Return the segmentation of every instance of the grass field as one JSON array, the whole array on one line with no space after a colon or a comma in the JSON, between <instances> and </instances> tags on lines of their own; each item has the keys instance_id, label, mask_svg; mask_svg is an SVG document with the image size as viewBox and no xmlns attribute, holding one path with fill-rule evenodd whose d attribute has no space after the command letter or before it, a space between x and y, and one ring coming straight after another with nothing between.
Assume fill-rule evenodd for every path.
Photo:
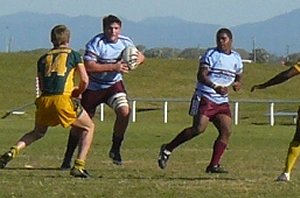
<instances>
[{"instance_id":1,"label":"grass field","mask_svg":"<svg viewBox=\"0 0 300 198\"><path fill-rule=\"evenodd\" d=\"M157 107L150 111L142 111L138 112L136 123L130 123L123 149L124 166L113 166L108 157L108 151L110 147L113 116L108 108L105 113L105 121L100 123L98 115L95 119L96 125L96 134L89 157L87 167L93 178L87 180L72 178L67 171L58 171L63 155L69 131L59 127L51 128L45 138L37 142L25 150L4 169L0 171L0 197L167 197L279 197L299 197L300 179L299 165L296 166L289 183L279 183L274 181L283 168L287 148L295 128L291 120L282 118L274 127L268 126L268 120L262 113L266 107L259 104L244 106L240 124L233 127L233 134L229 147L222 160L222 164L229 170L229 174L222 175L206 174L205 169L210 160L213 142L218 134L211 125L204 134L183 145L173 152L166 170L160 170L157 165L157 158L160 145L174 137L181 129L190 125L191 119L186 113L189 104L171 104L169 112L169 121L166 125L162 121L162 111L159 104L145 103L138 108ZM193 90L197 61L187 60L166 60L148 59L144 66L125 76L130 97L155 98L189 98ZM19 54L0 54L0 88L3 92L0 96L0 113L4 113L11 108L33 101L34 97L34 82L35 60L40 54L17 53ZM297 99L298 95L294 91L300 79L295 79L285 84L263 91L259 91L254 94L249 92L251 85L258 82L262 82L276 73L284 69L280 66L258 65L253 64L245 66L244 89L239 93L232 93L232 99ZM33 126L34 107L30 106L22 116L10 116L5 119L0 119L0 153L5 152L25 132L30 130ZM296 109L298 105L280 107L286 109Z\"/></svg>"},{"instance_id":2,"label":"grass field","mask_svg":"<svg viewBox=\"0 0 300 198\"><path fill-rule=\"evenodd\" d=\"M222 163L231 173L220 175L205 174L204 170L210 160L212 144L217 134L213 128L209 127L205 134L183 145L173 152L166 170L160 170L157 165L157 156L160 145L175 136L183 127L189 124L189 119L183 118L181 122L171 122L165 125L152 117L158 117L158 112L150 112L142 115L139 122L131 123L124 145L123 156L125 162L122 167L113 165L108 158L107 153L110 145L111 133L111 120L109 116L105 122L96 121L97 129L92 149L89 155L87 168L94 177L88 180L77 179L70 176L68 171L57 170L61 162L68 134L64 129L58 127L51 129L45 138L23 151L20 156L11 162L6 169L0 170L0 184L1 188L0 197L273 197L297 197L300 184L300 174L298 165L292 175L292 181L288 183L279 183L274 181L282 169L287 147L294 130L294 126L288 125L277 125L273 127L266 125L239 125L234 127L234 132L230 145L223 158ZM0 151L3 152L7 149L22 135L24 130L32 127L32 118L24 116L12 116L0 121L1 127L0 137L1 141ZM30 165L33 168L25 168Z\"/></svg>"}]
</instances>

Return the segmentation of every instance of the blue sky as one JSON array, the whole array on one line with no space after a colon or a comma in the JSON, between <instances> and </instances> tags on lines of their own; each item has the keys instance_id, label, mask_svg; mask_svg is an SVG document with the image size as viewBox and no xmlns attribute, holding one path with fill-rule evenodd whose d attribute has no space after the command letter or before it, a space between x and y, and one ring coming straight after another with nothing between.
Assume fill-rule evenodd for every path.
<instances>
[{"instance_id":1,"label":"blue sky","mask_svg":"<svg viewBox=\"0 0 300 198\"><path fill-rule=\"evenodd\" d=\"M110 13L114 14L132 21L139 21L148 17L159 16L174 16L186 20L194 22L214 24L225 26L232 26L247 23L262 21L266 20L275 16L283 14L300 8L300 0L212 0L208 1L200 0L50 0L0 0L0 16L5 15L12 14L17 12L26 11L49 14L50 13L58 13L73 16L84 15L97 16L101 17Z\"/></svg>"}]
</instances>

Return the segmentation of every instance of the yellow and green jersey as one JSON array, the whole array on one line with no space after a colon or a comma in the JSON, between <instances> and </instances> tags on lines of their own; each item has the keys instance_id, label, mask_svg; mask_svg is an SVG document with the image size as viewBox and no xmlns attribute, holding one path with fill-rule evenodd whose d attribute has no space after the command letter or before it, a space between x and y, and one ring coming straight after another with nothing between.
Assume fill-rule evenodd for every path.
<instances>
[{"instance_id":1,"label":"yellow and green jersey","mask_svg":"<svg viewBox=\"0 0 300 198\"><path fill-rule=\"evenodd\" d=\"M294 67L300 74L300 61L298 61L294 66Z\"/></svg>"},{"instance_id":2,"label":"yellow and green jersey","mask_svg":"<svg viewBox=\"0 0 300 198\"><path fill-rule=\"evenodd\" d=\"M74 87L74 78L75 72L74 74L76 68L79 64L83 64L82 56L77 52L69 48L55 48L50 50L47 54L43 55L38 61L37 65L37 69L40 76L41 85L41 89L42 95L70 95Z\"/></svg>"}]
</instances>

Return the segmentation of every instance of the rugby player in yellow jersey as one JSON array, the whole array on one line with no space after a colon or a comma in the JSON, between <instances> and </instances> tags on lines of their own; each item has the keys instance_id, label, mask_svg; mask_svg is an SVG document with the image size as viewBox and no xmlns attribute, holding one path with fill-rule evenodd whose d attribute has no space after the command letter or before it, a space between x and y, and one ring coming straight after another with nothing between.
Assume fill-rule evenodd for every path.
<instances>
[{"instance_id":1,"label":"rugby player in yellow jersey","mask_svg":"<svg viewBox=\"0 0 300 198\"><path fill-rule=\"evenodd\" d=\"M286 158L285 167L282 173L278 176L277 181L289 181L290 179L290 175L291 171L295 164L300 153L300 119L299 115L300 111L300 106L298 109L298 114L296 130L293 138L289 145L289 146ZM295 76L299 74L300 74L300 62L298 62L298 63L286 70L278 74L269 80L261 84L256 85L252 86L251 91L252 92L256 89L264 89L268 87L282 83Z\"/></svg>"},{"instance_id":2,"label":"rugby player in yellow jersey","mask_svg":"<svg viewBox=\"0 0 300 198\"><path fill-rule=\"evenodd\" d=\"M15 158L22 149L41 138L46 134L48 127L53 126L60 125L64 127L75 126L80 134L80 144L77 157L71 170L70 174L75 177L87 178L89 175L85 168L85 162L93 138L94 128L94 124L87 113L81 106L77 99L86 88L88 84L89 79L83 63L82 56L77 52L69 48L70 30L64 25L56 25L51 31L51 41L53 44L53 48L40 58L37 63L37 70L41 92L41 96L37 98L35 102L36 106L35 121L35 126L33 130L27 133L8 151L0 157L0 168L4 168L11 159ZM78 87L74 87L74 80L75 72L77 72L79 79Z\"/></svg>"}]
</instances>

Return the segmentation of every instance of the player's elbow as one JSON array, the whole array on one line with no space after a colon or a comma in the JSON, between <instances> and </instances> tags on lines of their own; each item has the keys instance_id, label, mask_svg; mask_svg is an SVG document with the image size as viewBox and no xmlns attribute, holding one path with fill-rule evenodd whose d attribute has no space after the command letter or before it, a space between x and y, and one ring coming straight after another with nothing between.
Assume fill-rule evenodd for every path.
<instances>
[{"instance_id":1,"label":"player's elbow","mask_svg":"<svg viewBox=\"0 0 300 198\"><path fill-rule=\"evenodd\" d=\"M83 78L81 82L83 87L87 88L89 81L89 77L87 76Z\"/></svg>"},{"instance_id":2,"label":"player's elbow","mask_svg":"<svg viewBox=\"0 0 300 198\"><path fill-rule=\"evenodd\" d=\"M80 86L81 88L86 89L88 87L89 79L88 75L83 75L85 76L81 76L80 82Z\"/></svg>"},{"instance_id":3,"label":"player's elbow","mask_svg":"<svg viewBox=\"0 0 300 198\"><path fill-rule=\"evenodd\" d=\"M87 72L95 72L95 69L93 68L97 67L96 64L98 64L94 61L84 61L84 65Z\"/></svg>"}]
</instances>

